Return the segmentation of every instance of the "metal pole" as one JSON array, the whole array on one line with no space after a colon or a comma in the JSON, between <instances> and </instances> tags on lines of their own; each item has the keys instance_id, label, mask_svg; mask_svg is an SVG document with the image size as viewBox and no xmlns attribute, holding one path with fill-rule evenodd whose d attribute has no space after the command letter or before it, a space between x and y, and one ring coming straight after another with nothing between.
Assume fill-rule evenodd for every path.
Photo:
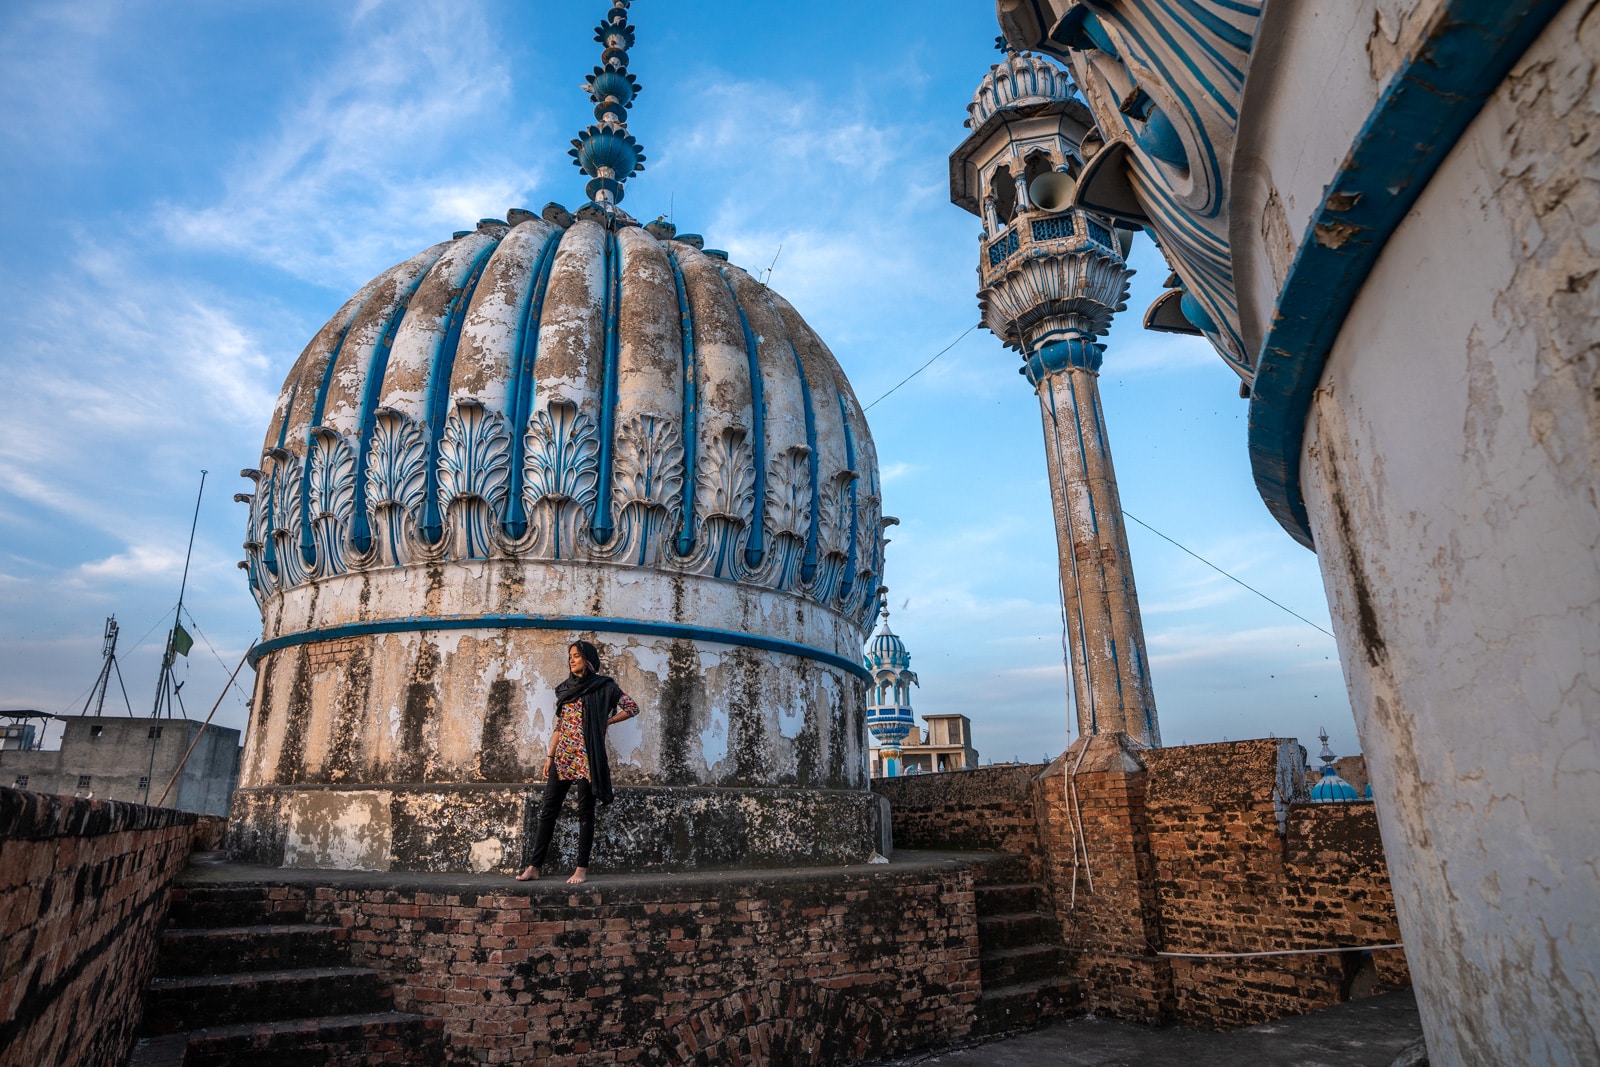
<instances>
[{"instance_id":1,"label":"metal pole","mask_svg":"<svg viewBox=\"0 0 1600 1067\"><path fill-rule=\"evenodd\" d=\"M156 804L159 808L166 799L182 772L186 763L211 720L248 657L250 651L247 650L223 687L222 691L189 746Z\"/></svg>"}]
</instances>

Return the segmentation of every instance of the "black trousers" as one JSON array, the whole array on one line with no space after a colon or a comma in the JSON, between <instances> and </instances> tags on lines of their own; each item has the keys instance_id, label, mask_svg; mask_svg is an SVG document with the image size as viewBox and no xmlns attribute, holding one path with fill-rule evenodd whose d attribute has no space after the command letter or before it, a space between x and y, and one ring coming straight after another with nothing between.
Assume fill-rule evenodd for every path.
<instances>
[{"instance_id":1,"label":"black trousers","mask_svg":"<svg viewBox=\"0 0 1600 1067\"><path fill-rule=\"evenodd\" d=\"M586 779L568 780L552 774L547 780L542 800L534 847L527 864L537 867L542 866L549 848L556 820L569 790L575 787L578 805L579 835L576 867L587 867L590 859L594 827L595 798L590 782Z\"/></svg>"}]
</instances>

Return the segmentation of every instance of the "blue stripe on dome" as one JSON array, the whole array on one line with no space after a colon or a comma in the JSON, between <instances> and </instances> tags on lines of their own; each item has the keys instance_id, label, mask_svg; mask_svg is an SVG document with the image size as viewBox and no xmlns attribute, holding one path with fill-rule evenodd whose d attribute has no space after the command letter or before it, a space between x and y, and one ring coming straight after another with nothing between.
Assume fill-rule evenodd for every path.
<instances>
[{"instance_id":1,"label":"blue stripe on dome","mask_svg":"<svg viewBox=\"0 0 1600 1067\"><path fill-rule=\"evenodd\" d=\"M617 396L617 367L619 358L620 274L620 253L615 234L607 230L603 250L605 285L603 311L604 335L604 351L600 403L600 438L599 481L591 529L596 542L603 545L609 542L613 533L612 508L613 462Z\"/></svg>"},{"instance_id":2,"label":"blue stripe on dome","mask_svg":"<svg viewBox=\"0 0 1600 1067\"><path fill-rule=\"evenodd\" d=\"M761 564L765 554L764 526L766 491L766 475L765 408L757 339L750 326L746 314L726 273L726 268L720 268L719 272L737 311L746 346L752 402L752 428L751 432L754 466L754 502L752 512L753 517L745 551L745 563L752 568Z\"/></svg>"},{"instance_id":3,"label":"blue stripe on dome","mask_svg":"<svg viewBox=\"0 0 1600 1067\"><path fill-rule=\"evenodd\" d=\"M843 394L837 396L845 438L848 470L858 476L851 480L848 489L850 520L850 529L845 573L840 588L841 597L849 597L854 585L857 554L858 518L857 509L857 484L859 480L853 435Z\"/></svg>"},{"instance_id":4,"label":"blue stripe on dome","mask_svg":"<svg viewBox=\"0 0 1600 1067\"><path fill-rule=\"evenodd\" d=\"M450 379L466 312L491 255L499 247L499 237L494 237L478 255L462 288L453 299L449 308L446 331L436 344L430 366L424 411L427 428L427 457L422 519L418 527L423 540L430 545L437 545L443 536L443 524L438 498L438 476L439 454L448 407Z\"/></svg>"},{"instance_id":5,"label":"blue stripe on dome","mask_svg":"<svg viewBox=\"0 0 1600 1067\"><path fill-rule=\"evenodd\" d=\"M367 472L380 397L388 360L395 338L415 293L444 253L442 249L440 254L417 274L406 293L394 308L370 360L363 386L359 426L357 462L354 479L354 498L351 540L358 552L364 554L371 551L372 539L367 506Z\"/></svg>"},{"instance_id":6,"label":"blue stripe on dome","mask_svg":"<svg viewBox=\"0 0 1600 1067\"><path fill-rule=\"evenodd\" d=\"M313 410L306 429L301 494L300 550L302 559L308 567L313 566L316 558L311 509L311 476L316 444L314 431L321 425L325 410L326 400L337 362L352 328L368 301L364 300L351 316L341 332L337 343L327 358L314 400Z\"/></svg>"},{"instance_id":7,"label":"blue stripe on dome","mask_svg":"<svg viewBox=\"0 0 1600 1067\"><path fill-rule=\"evenodd\" d=\"M675 253L667 248L666 253L673 272L680 317L680 331L682 352L683 394L682 434L684 453L684 477L681 501L682 519L677 544L678 553L685 556L693 549L696 537L694 503L696 475L696 451L698 439L698 412L696 388L696 355L694 347L692 312L686 293L683 275Z\"/></svg>"},{"instance_id":8,"label":"blue stripe on dome","mask_svg":"<svg viewBox=\"0 0 1600 1067\"><path fill-rule=\"evenodd\" d=\"M535 262L532 281L528 290L520 332L515 348L517 355L511 391L510 425L512 430L510 480L506 514L502 527L510 538L521 538L527 530L526 513L522 497L524 480L525 432L530 417L536 380L535 373L540 328L544 302L557 248L565 231L556 229L545 238Z\"/></svg>"},{"instance_id":9,"label":"blue stripe on dome","mask_svg":"<svg viewBox=\"0 0 1600 1067\"><path fill-rule=\"evenodd\" d=\"M808 449L808 467L811 490L809 527L800 574L803 581L808 583L814 579L817 566L817 552L820 524L819 463L815 416L811 389L797 349L791 340L789 344L801 386L804 409L805 432Z\"/></svg>"}]
</instances>

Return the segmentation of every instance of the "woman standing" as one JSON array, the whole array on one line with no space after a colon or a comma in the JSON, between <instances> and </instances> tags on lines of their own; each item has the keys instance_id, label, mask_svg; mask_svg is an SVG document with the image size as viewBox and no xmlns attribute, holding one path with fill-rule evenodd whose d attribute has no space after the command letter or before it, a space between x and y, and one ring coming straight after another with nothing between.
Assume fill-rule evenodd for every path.
<instances>
[{"instance_id":1,"label":"woman standing","mask_svg":"<svg viewBox=\"0 0 1600 1067\"><path fill-rule=\"evenodd\" d=\"M556 688L557 719L551 747L544 769L546 783L534 848L528 865L516 878L524 881L538 878L552 838L554 824L568 791L575 786L578 800L579 833L577 865L568 883L579 884L585 882L593 837L595 803L609 804L613 797L605 743L606 728L638 715L639 708L611 677L601 674L598 650L588 641L578 641L569 646L569 677Z\"/></svg>"}]
</instances>

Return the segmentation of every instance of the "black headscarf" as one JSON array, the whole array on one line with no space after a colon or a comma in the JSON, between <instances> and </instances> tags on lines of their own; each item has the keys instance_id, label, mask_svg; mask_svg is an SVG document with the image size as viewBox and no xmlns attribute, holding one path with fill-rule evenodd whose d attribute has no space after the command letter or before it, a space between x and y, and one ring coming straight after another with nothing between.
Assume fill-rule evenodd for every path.
<instances>
[{"instance_id":1,"label":"black headscarf","mask_svg":"<svg viewBox=\"0 0 1600 1067\"><path fill-rule=\"evenodd\" d=\"M581 702L583 709L583 734L590 771L590 783L596 799L603 804L610 804L613 796L605 743L607 720L624 694L613 678L601 674L598 650L588 641L578 640L569 646L578 650L589 670L581 677L573 673L556 687L556 710L575 700Z\"/></svg>"}]
</instances>

